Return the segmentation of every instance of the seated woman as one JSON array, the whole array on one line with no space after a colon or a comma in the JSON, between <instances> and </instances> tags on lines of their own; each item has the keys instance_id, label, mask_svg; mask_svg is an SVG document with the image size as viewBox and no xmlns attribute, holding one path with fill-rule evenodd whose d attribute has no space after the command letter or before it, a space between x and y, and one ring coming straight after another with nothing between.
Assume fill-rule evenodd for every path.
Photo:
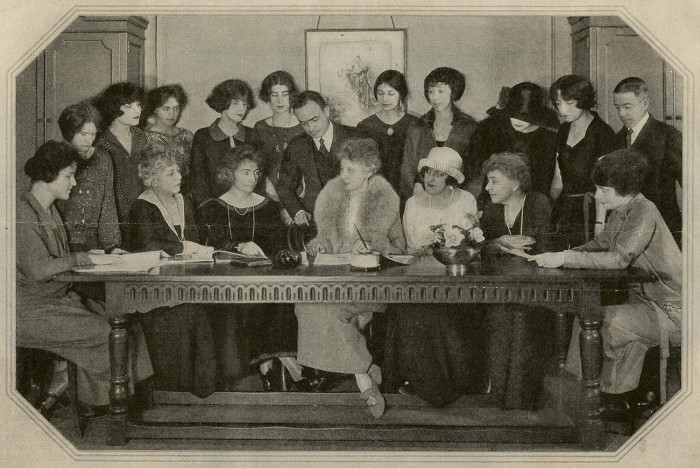
<instances>
[{"instance_id":1,"label":"seated woman","mask_svg":"<svg viewBox=\"0 0 700 468\"><path fill-rule=\"evenodd\" d=\"M536 409L549 359L554 354L554 344L549 337L553 336L553 315L545 309L528 307L516 304L488 305L487 319L490 391L490 402L506 409ZM530 171L523 155L507 152L492 155L485 163L483 171L487 181L486 190L491 199L484 207L481 224L485 238L491 241L482 251L482 264L486 263L503 248L529 251L535 253L542 250L550 220L551 210L547 197L540 193L530 191ZM516 263L522 259L512 258Z\"/></svg>"},{"instance_id":2,"label":"seated woman","mask_svg":"<svg viewBox=\"0 0 700 468\"><path fill-rule=\"evenodd\" d=\"M466 393L476 393L485 389L483 362L483 346L480 340L481 315L475 306L420 304L404 304L391 308L385 351L384 370L386 379L385 388L409 394L414 393L435 406L443 406L456 400ZM455 187L466 179L461 171L462 159L452 148L432 148L427 157L418 162L419 177L426 189L408 199L403 221L408 253L419 253L435 242L435 236L429 227L446 223L469 227L474 223L467 218L476 217L476 199L468 192ZM465 307L472 309L467 314Z\"/></svg>"},{"instance_id":3,"label":"seated woman","mask_svg":"<svg viewBox=\"0 0 700 468\"><path fill-rule=\"evenodd\" d=\"M216 365L212 337L212 330L208 315L201 311L201 307L189 304L157 308L140 316L155 374L155 389L178 391L189 391L203 398L215 391L216 377ZM196 253L202 249L190 202L180 194L181 177L177 161L168 153L163 145L152 143L144 148L138 167L141 180L146 188L132 205L128 224L130 244L129 250L135 252L162 250L171 255Z\"/></svg>"},{"instance_id":4,"label":"seated woman","mask_svg":"<svg viewBox=\"0 0 700 468\"><path fill-rule=\"evenodd\" d=\"M92 145L96 137L98 117L96 111L86 102L65 107L58 120L58 124L65 141L69 142L79 153L78 167L75 174L76 186L67 201L56 203L63 217L71 251L84 251L99 249L110 252L121 244L121 236L114 195L113 166L109 155L104 152L96 151Z\"/></svg>"},{"instance_id":5,"label":"seated woman","mask_svg":"<svg viewBox=\"0 0 700 468\"><path fill-rule=\"evenodd\" d=\"M631 289L626 304L603 306L604 317L601 332L604 356L601 377L601 389L611 415L643 400L643 395L636 395L646 352L649 348L660 345L663 358L668 356L670 343L675 346L681 344L682 300L681 293L683 264L679 248L655 205L639 192L649 165L643 155L634 149L614 151L598 160L593 168L592 179L596 187L596 199L604 209L612 211L602 231L591 241L572 250L538 255L534 259L539 266L553 268L623 269L631 265L653 275L658 281L644 283L635 289ZM579 349L580 324L575 322L566 365L567 370L581 378L581 363Z\"/></svg>"},{"instance_id":6,"label":"seated woman","mask_svg":"<svg viewBox=\"0 0 700 468\"><path fill-rule=\"evenodd\" d=\"M92 412L83 405L101 406L109 404L110 372L108 345L110 326L106 317L100 315L97 307L91 310L82 297L70 290L71 284L54 280L54 276L76 266L93 264L92 255L85 252L70 253L66 232L54 203L57 199L67 200L76 183L74 177L80 157L78 151L69 144L50 141L41 146L25 165L24 170L31 180L31 189L17 202L16 243L17 304L16 309L16 346L42 349L55 353L75 363L78 368L78 393L84 415Z\"/></svg>"},{"instance_id":7,"label":"seated woman","mask_svg":"<svg viewBox=\"0 0 700 468\"><path fill-rule=\"evenodd\" d=\"M189 181L191 150L193 138L192 132L177 125L188 102L188 97L184 89L178 84L159 86L148 92L144 111L141 117L146 135L146 143L155 142L163 144L178 162L182 176L182 193L189 193Z\"/></svg>"},{"instance_id":8,"label":"seated woman","mask_svg":"<svg viewBox=\"0 0 700 468\"><path fill-rule=\"evenodd\" d=\"M207 245L213 246L218 250L236 251L248 255L266 255L270 257L285 247L287 229L280 216L282 208L279 204L253 191L260 177L261 156L249 146L240 146L231 150L221 161L218 176L220 184L230 188L218 198L206 200L200 207L201 224L205 227L204 238ZM246 342L250 344L251 364L258 366L265 390L281 390L279 375L282 370L277 359L288 369L294 381L301 381L301 366L296 362L297 326L292 304L268 304L264 305L227 306L219 318L223 323L216 329L224 331L222 348L231 348ZM228 365L224 365L224 379L229 382L236 379L237 369ZM241 333L240 314L231 314L231 307L245 315L245 334Z\"/></svg>"},{"instance_id":9,"label":"seated woman","mask_svg":"<svg viewBox=\"0 0 700 468\"><path fill-rule=\"evenodd\" d=\"M383 254L401 253L406 248L399 213L399 199L389 183L377 173L380 162L378 147L372 139L347 139L341 146L337 154L340 159L340 175L329 181L321 191L315 205L314 215L318 226L318 235L307 246L307 254L329 253L334 254L356 252L363 248L360 232L370 248ZM362 397L367 403L373 416L379 418L384 413L385 403L377 385L381 383L381 372L378 366L374 365L361 330L371 321L373 312L381 312L386 308L382 304L297 304L295 309L299 324L298 343L298 360L300 364L324 371L350 374L354 374Z\"/></svg>"},{"instance_id":10,"label":"seated woman","mask_svg":"<svg viewBox=\"0 0 700 468\"><path fill-rule=\"evenodd\" d=\"M210 125L196 131L193 138L190 169L191 173L190 178L193 201L197 207L209 198L216 197L227 191L229 187L222 187L216 181L220 161L232 148L245 144L257 144L257 138L253 129L243 125L243 121L251 110L255 107L255 100L253 92L249 85L244 81L236 79L231 79L219 83L211 92L206 101L207 105L221 116Z\"/></svg>"}]
</instances>

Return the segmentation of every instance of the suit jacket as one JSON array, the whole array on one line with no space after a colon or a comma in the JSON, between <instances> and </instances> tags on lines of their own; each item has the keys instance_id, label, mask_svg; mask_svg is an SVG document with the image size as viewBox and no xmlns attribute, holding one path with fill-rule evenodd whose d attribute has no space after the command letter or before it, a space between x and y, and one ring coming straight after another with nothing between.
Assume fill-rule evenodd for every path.
<instances>
[{"instance_id":1,"label":"suit jacket","mask_svg":"<svg viewBox=\"0 0 700 468\"><path fill-rule=\"evenodd\" d=\"M680 247L682 223L682 217L676 199L676 182L682 183L682 133L670 125L658 121L649 114L649 119L643 127L633 144L632 147L638 150L647 158L649 165L649 171L641 189L641 193L656 205L663 218ZM616 148L625 148L627 131L624 126L616 135Z\"/></svg>"},{"instance_id":2,"label":"suit jacket","mask_svg":"<svg viewBox=\"0 0 700 468\"><path fill-rule=\"evenodd\" d=\"M330 150L331 161L323 161L324 156L318 150L312 138L305 133L295 138L290 142L281 167L278 183L276 188L282 204L292 218L300 209L313 213L317 197L321 190L329 180L339 175L340 171L339 159L336 153L344 140L351 138L365 138L364 134L356 128L333 123L333 139ZM303 184L304 198L297 197L296 190Z\"/></svg>"}]
</instances>

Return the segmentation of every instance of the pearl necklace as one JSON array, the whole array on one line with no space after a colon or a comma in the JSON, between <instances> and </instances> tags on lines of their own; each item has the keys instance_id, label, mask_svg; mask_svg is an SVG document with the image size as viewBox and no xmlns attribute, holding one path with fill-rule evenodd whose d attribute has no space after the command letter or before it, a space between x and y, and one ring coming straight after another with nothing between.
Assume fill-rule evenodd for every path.
<instances>
[{"instance_id":1,"label":"pearl necklace","mask_svg":"<svg viewBox=\"0 0 700 468\"><path fill-rule=\"evenodd\" d=\"M432 202L433 196L429 194L429 208L431 211L443 211L443 212L449 208L452 202L454 194L454 188L450 186L451 194L447 205L444 209L440 210L437 209L433 210L433 207ZM442 221L442 219L439 220Z\"/></svg>"}]
</instances>

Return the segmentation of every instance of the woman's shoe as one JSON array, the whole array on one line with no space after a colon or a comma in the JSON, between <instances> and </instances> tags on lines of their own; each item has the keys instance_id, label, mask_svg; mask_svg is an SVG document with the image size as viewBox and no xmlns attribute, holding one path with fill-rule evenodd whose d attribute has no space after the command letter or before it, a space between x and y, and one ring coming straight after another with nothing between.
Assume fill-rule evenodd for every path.
<instances>
[{"instance_id":1,"label":"woman's shoe","mask_svg":"<svg viewBox=\"0 0 700 468\"><path fill-rule=\"evenodd\" d=\"M80 402L78 410L79 417L85 419L90 419L99 418L105 416L109 413L109 405L101 405L99 406L91 405Z\"/></svg>"},{"instance_id":2,"label":"woman's shoe","mask_svg":"<svg viewBox=\"0 0 700 468\"><path fill-rule=\"evenodd\" d=\"M262 383L264 392L278 392L282 391L282 373L284 370L279 360L275 359L272 363L272 365L269 370L265 373L260 372L260 376Z\"/></svg>"},{"instance_id":3,"label":"woman's shoe","mask_svg":"<svg viewBox=\"0 0 700 468\"><path fill-rule=\"evenodd\" d=\"M398 390L400 394L412 396L416 394L415 390L410 382L411 381L405 381L402 385Z\"/></svg>"},{"instance_id":4,"label":"woman's shoe","mask_svg":"<svg viewBox=\"0 0 700 468\"><path fill-rule=\"evenodd\" d=\"M370 388L361 393L360 397L365 400L372 414L376 419L381 418L384 413L385 409L385 401L376 383L374 381Z\"/></svg>"},{"instance_id":5,"label":"woman's shoe","mask_svg":"<svg viewBox=\"0 0 700 468\"><path fill-rule=\"evenodd\" d=\"M371 365L368 371L368 374L371 378L378 386L382 384L382 379L381 368L375 364L371 364Z\"/></svg>"}]
</instances>

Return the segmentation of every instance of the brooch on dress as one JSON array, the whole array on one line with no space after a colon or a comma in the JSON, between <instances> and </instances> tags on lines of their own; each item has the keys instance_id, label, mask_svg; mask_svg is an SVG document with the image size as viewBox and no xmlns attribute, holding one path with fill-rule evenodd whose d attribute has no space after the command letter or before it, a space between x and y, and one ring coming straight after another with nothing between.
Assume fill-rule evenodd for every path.
<instances>
[{"instance_id":1,"label":"brooch on dress","mask_svg":"<svg viewBox=\"0 0 700 468\"><path fill-rule=\"evenodd\" d=\"M394 131L392 127L390 127L387 129L387 133L389 136L393 135Z\"/></svg>"}]
</instances>

